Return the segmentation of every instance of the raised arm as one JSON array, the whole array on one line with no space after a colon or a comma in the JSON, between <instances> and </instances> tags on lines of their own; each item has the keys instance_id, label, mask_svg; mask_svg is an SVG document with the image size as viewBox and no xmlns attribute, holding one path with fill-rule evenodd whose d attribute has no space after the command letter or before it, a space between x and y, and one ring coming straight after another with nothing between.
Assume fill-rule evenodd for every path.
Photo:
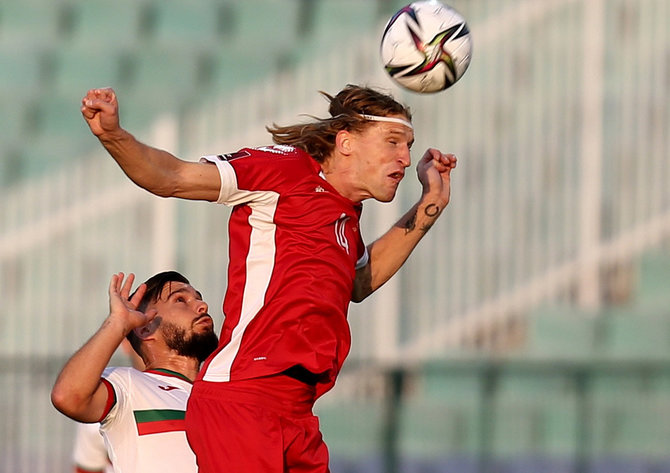
<instances>
[{"instance_id":1,"label":"raised arm","mask_svg":"<svg viewBox=\"0 0 670 473\"><path fill-rule=\"evenodd\" d=\"M453 154L444 154L435 149L428 149L417 165L417 175L423 187L422 195L419 201L387 232L368 246L369 260L367 265L357 270L352 297L352 301L360 302L390 279L405 262L418 243L435 222L449 202L450 196L450 174L457 161Z\"/></svg>"},{"instance_id":2,"label":"raised arm","mask_svg":"<svg viewBox=\"0 0 670 473\"><path fill-rule=\"evenodd\" d=\"M142 143L120 126L117 96L112 88L90 89L82 100L81 112L93 133L130 179L136 184L154 194L163 197L176 197L193 200L217 201L220 187L220 180L216 166L211 164L185 161L166 151L155 148Z\"/></svg>"},{"instance_id":3,"label":"raised arm","mask_svg":"<svg viewBox=\"0 0 670 473\"><path fill-rule=\"evenodd\" d=\"M101 381L101 376L115 351L129 332L135 328L144 326L155 317L155 312L151 311L146 314L135 310L146 289L146 285L141 285L129 301L128 298L135 275L130 274L125 282L123 272L112 276L109 289L110 307L109 315L100 328L65 364L52 389L51 398L53 405L61 412L72 419L82 422L92 422L99 421L109 400L107 390Z\"/></svg>"}]
</instances>

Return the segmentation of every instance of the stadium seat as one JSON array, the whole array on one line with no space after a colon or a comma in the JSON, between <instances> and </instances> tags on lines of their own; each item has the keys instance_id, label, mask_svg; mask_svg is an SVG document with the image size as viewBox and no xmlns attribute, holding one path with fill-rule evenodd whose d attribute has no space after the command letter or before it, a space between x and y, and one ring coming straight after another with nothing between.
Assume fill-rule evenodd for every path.
<instances>
[{"instance_id":1,"label":"stadium seat","mask_svg":"<svg viewBox=\"0 0 670 473\"><path fill-rule=\"evenodd\" d=\"M29 105L31 102L31 98L18 97L14 95L5 93L0 93L0 143L6 144L12 142L21 142L29 135Z\"/></svg>"},{"instance_id":2,"label":"stadium seat","mask_svg":"<svg viewBox=\"0 0 670 473\"><path fill-rule=\"evenodd\" d=\"M88 1L84 0L73 2L72 23L72 30L70 40L72 47L88 48L101 54L133 47L140 47L146 31L146 3L139 0L102 0Z\"/></svg>"},{"instance_id":3,"label":"stadium seat","mask_svg":"<svg viewBox=\"0 0 670 473\"><path fill-rule=\"evenodd\" d=\"M215 93L227 94L234 93L236 88L253 84L265 78L270 74L277 73L281 68L281 56L271 56L265 60L263 58L244 51L223 48L218 51L213 51L204 58L204 77L207 87L203 92L213 91Z\"/></svg>"},{"instance_id":4,"label":"stadium seat","mask_svg":"<svg viewBox=\"0 0 670 473\"><path fill-rule=\"evenodd\" d=\"M73 157L73 150L70 142L60 139L53 141L49 141L41 139L34 139L30 146L22 147L16 151L18 168L16 172L18 178L24 180L41 177L54 172L62 168L69 158Z\"/></svg>"},{"instance_id":5,"label":"stadium seat","mask_svg":"<svg viewBox=\"0 0 670 473\"><path fill-rule=\"evenodd\" d=\"M578 393L576 381L570 373L540 369L533 370L526 367L519 369L511 367L500 372L492 408L492 436L491 440L492 456L495 460L512 465L523 458L560 465L575 458L578 449L577 436L579 422Z\"/></svg>"},{"instance_id":6,"label":"stadium seat","mask_svg":"<svg viewBox=\"0 0 670 473\"><path fill-rule=\"evenodd\" d=\"M0 187L4 188L17 182L22 176L22 165L21 152L33 138L30 127L30 108L31 99L15 96L0 92Z\"/></svg>"},{"instance_id":7,"label":"stadium seat","mask_svg":"<svg viewBox=\"0 0 670 473\"><path fill-rule=\"evenodd\" d=\"M229 10L224 3L217 1L169 0L159 0L152 3L148 13L148 41L156 46L172 49L176 48L189 50L206 49L217 47L226 48L224 40L229 33L224 28L228 21Z\"/></svg>"},{"instance_id":8,"label":"stadium seat","mask_svg":"<svg viewBox=\"0 0 670 473\"><path fill-rule=\"evenodd\" d=\"M22 177L21 160L20 149L21 145L13 142L9 143L4 141L0 143L0 156L3 156L0 160L0 188L7 188L17 183Z\"/></svg>"},{"instance_id":9,"label":"stadium seat","mask_svg":"<svg viewBox=\"0 0 670 473\"><path fill-rule=\"evenodd\" d=\"M0 44L3 48L8 47L23 49L29 49L34 47L53 46L68 35L70 26L68 3L55 1L27 0L4 0L0 5Z\"/></svg>"},{"instance_id":10,"label":"stadium seat","mask_svg":"<svg viewBox=\"0 0 670 473\"><path fill-rule=\"evenodd\" d=\"M293 53L299 44L297 34L299 13L297 0L280 1L274 0L250 0L242 2L227 3L221 18L224 37L220 43L208 50L207 65L207 75L211 88L214 93L229 93L239 86L247 86L294 63L295 59Z\"/></svg>"},{"instance_id":11,"label":"stadium seat","mask_svg":"<svg viewBox=\"0 0 670 473\"><path fill-rule=\"evenodd\" d=\"M480 452L480 440L482 433L482 390L483 375L479 365L469 360L447 360L427 363L419 370L414 393L401 403L398 424L398 446L401 465L400 471L420 473L461 471L465 473L477 470Z\"/></svg>"},{"instance_id":12,"label":"stadium seat","mask_svg":"<svg viewBox=\"0 0 670 473\"><path fill-rule=\"evenodd\" d=\"M636 296L636 305L642 306L661 307L665 307L665 314L670 316L670 308L667 304L667 283L670 279L670 251L661 249L656 249L649 251L641 256L639 264L639 283Z\"/></svg>"},{"instance_id":13,"label":"stadium seat","mask_svg":"<svg viewBox=\"0 0 670 473\"><path fill-rule=\"evenodd\" d=\"M22 97L32 97L47 84L50 70L50 64L48 58L49 50L42 48L18 48L2 47L0 51L0 83L2 87L0 95L9 96L15 99Z\"/></svg>"},{"instance_id":14,"label":"stadium seat","mask_svg":"<svg viewBox=\"0 0 670 473\"><path fill-rule=\"evenodd\" d=\"M137 96L142 96L148 100L154 100L157 107L169 108L182 106L195 96L203 83L203 59L201 55L190 52L184 52L160 48L146 48L135 51L129 58L130 69L128 91Z\"/></svg>"},{"instance_id":15,"label":"stadium seat","mask_svg":"<svg viewBox=\"0 0 670 473\"><path fill-rule=\"evenodd\" d=\"M531 358L546 359L587 360L593 357L596 353L599 340L599 330L598 319L594 314L582 312L575 308L556 305L538 308L529 316L527 338L527 343L523 354Z\"/></svg>"},{"instance_id":16,"label":"stadium seat","mask_svg":"<svg viewBox=\"0 0 670 473\"><path fill-rule=\"evenodd\" d=\"M479 458L478 443L481 433L480 410L475 397L474 402L417 398L402 403L399 420L398 449L403 472L413 472L464 471L476 471Z\"/></svg>"},{"instance_id":17,"label":"stadium seat","mask_svg":"<svg viewBox=\"0 0 670 473\"><path fill-rule=\"evenodd\" d=\"M230 2L232 19L229 26L233 33L229 46L234 49L243 50L262 61L267 61L278 51L296 47L297 41L299 15L302 2L298 0L246 0L242 2Z\"/></svg>"},{"instance_id":18,"label":"stadium seat","mask_svg":"<svg viewBox=\"0 0 670 473\"><path fill-rule=\"evenodd\" d=\"M610 309L603 314L603 354L607 359L647 361L652 360L660 361L665 360L670 361L670 318L667 314L657 313L648 314L632 309Z\"/></svg>"},{"instance_id":19,"label":"stadium seat","mask_svg":"<svg viewBox=\"0 0 670 473\"><path fill-rule=\"evenodd\" d=\"M31 103L27 112L30 125L30 137L29 144L16 148L19 158L20 169L19 173L23 178L34 177L59 168L94 147L97 143L90 133L87 126L80 113L80 94L74 95L63 95L44 93Z\"/></svg>"},{"instance_id":20,"label":"stadium seat","mask_svg":"<svg viewBox=\"0 0 670 473\"><path fill-rule=\"evenodd\" d=\"M66 95L81 98L89 88L113 86L116 90L123 86L128 80L128 54L116 50L108 51L102 54L94 48L68 47L55 52L53 56L53 89L57 95Z\"/></svg>"},{"instance_id":21,"label":"stadium seat","mask_svg":"<svg viewBox=\"0 0 670 473\"><path fill-rule=\"evenodd\" d=\"M386 19L383 12L379 10L380 1L341 0L335 1L325 0L314 0L307 16L301 27L301 39L296 45L296 53L301 59L319 56L335 50L351 42L347 41L350 36L356 37L366 33L373 34L381 34L382 22Z\"/></svg>"},{"instance_id":22,"label":"stadium seat","mask_svg":"<svg viewBox=\"0 0 670 473\"><path fill-rule=\"evenodd\" d=\"M338 45L336 39L349 32L359 33L381 27L381 21L386 20L381 14L379 8L379 2L372 1L346 0L330 1L322 0L315 2L314 21L311 33L313 38L318 42L332 46Z\"/></svg>"},{"instance_id":23,"label":"stadium seat","mask_svg":"<svg viewBox=\"0 0 670 473\"><path fill-rule=\"evenodd\" d=\"M655 392L654 387L659 379L659 375L653 372L600 372L593 376L589 395L591 402L590 416L592 453L593 459L621 456L625 458L642 458L662 460L668 458L668 446L670 442L670 425L667 421L670 417L670 400L666 393Z\"/></svg>"},{"instance_id":24,"label":"stadium seat","mask_svg":"<svg viewBox=\"0 0 670 473\"><path fill-rule=\"evenodd\" d=\"M66 95L50 94L43 94L33 104L33 109L31 113L33 120L35 136L48 140L55 140L59 139L70 140L74 142L79 141L83 138L89 138L90 133L86 124L82 117L80 110L82 94L75 93Z\"/></svg>"},{"instance_id":25,"label":"stadium seat","mask_svg":"<svg viewBox=\"0 0 670 473\"><path fill-rule=\"evenodd\" d=\"M381 445L383 421L383 406L380 402L370 401L350 401L345 404L329 405L316 405L315 412L318 416L322 433L334 463L340 464L344 468L337 470L333 467L333 471L337 471L356 473L382 473L382 460Z\"/></svg>"}]
</instances>

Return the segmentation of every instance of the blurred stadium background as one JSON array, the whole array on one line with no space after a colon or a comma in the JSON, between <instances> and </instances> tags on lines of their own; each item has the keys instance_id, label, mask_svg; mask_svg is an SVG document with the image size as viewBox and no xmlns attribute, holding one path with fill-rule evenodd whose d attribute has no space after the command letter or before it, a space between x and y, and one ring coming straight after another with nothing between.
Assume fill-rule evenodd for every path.
<instances>
[{"instance_id":1,"label":"blurred stadium background","mask_svg":"<svg viewBox=\"0 0 670 473\"><path fill-rule=\"evenodd\" d=\"M92 334L106 315L108 277L115 271L135 272L140 280L167 268L182 270L203 293L219 326L225 281L227 210L216 205L156 199L131 184L90 134L79 113L79 101L88 88L110 85L118 91L123 124L140 138L195 161L200 155L233 151L240 146L268 144L264 124L295 122L304 113L325 116L325 102L316 91L336 92L348 82L384 87L414 109L418 153L429 145L459 154L450 207L401 272L386 287L350 312L354 346L337 387L317 403L335 473L661 473L670 469L670 0L450 0L469 21L475 44L471 68L455 87L439 95L421 96L397 89L384 74L378 58L378 42L384 22L404 1L388 0L2 0L0 16L0 471L8 473L68 472L74 426L50 406L49 389L64 360ZM394 204L366 204L363 229L368 241L384 231L421 192L410 174Z\"/></svg>"}]
</instances>

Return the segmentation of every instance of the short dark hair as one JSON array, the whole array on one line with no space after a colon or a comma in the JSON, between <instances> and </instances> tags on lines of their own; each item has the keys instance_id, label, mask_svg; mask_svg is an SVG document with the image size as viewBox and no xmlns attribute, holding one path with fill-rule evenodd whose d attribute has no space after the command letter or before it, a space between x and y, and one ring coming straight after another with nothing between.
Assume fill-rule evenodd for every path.
<instances>
[{"instance_id":1,"label":"short dark hair","mask_svg":"<svg viewBox=\"0 0 670 473\"><path fill-rule=\"evenodd\" d=\"M147 287L146 291L139 303L137 309L144 312L149 304L156 302L159 298L165 286L173 282L180 282L186 284L190 284L188 279L177 271L164 271L153 276L144 282ZM126 337L135 351L141 356L140 347L141 339L131 330Z\"/></svg>"}]
</instances>

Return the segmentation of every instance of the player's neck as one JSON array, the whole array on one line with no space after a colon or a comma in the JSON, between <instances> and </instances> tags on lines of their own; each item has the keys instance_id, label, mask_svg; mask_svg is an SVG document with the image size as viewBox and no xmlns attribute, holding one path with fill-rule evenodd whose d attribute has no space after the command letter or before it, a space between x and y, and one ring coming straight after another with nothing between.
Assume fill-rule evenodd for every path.
<instances>
[{"instance_id":1,"label":"player's neck","mask_svg":"<svg viewBox=\"0 0 670 473\"><path fill-rule=\"evenodd\" d=\"M184 376L190 380L194 380L199 370L200 362L194 358L171 354L170 356L156 357L150 360L145 360L145 370L166 370L178 373Z\"/></svg>"},{"instance_id":2,"label":"player's neck","mask_svg":"<svg viewBox=\"0 0 670 473\"><path fill-rule=\"evenodd\" d=\"M350 167L346 166L342 160L337 160L327 159L322 165L322 177L342 196L356 203L360 202L366 198L358 189L355 185L355 179L353 171Z\"/></svg>"}]
</instances>

